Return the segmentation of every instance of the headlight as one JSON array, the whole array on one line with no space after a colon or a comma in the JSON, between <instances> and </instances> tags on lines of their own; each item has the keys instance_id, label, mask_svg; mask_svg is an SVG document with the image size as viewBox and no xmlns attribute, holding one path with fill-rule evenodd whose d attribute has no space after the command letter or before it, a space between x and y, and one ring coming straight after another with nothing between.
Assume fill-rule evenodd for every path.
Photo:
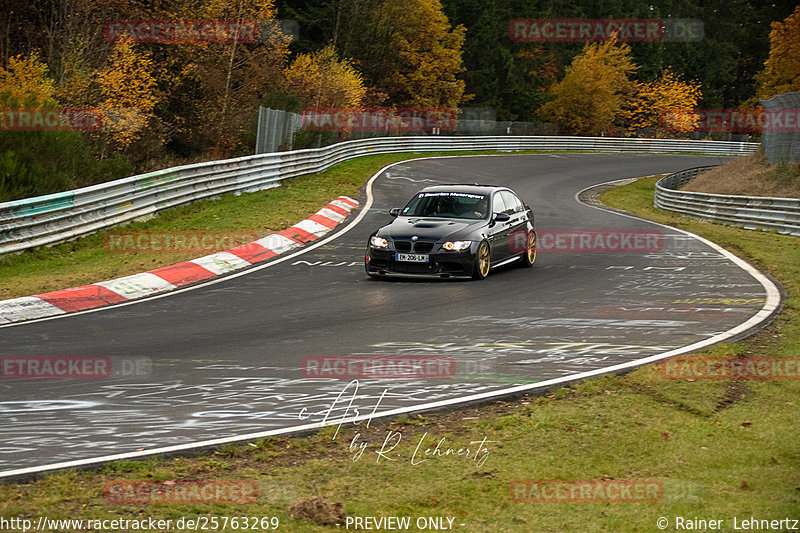
<instances>
[{"instance_id":1,"label":"headlight","mask_svg":"<svg viewBox=\"0 0 800 533\"><path fill-rule=\"evenodd\" d=\"M461 251L468 248L472 241L449 241L442 245L443 249L449 251Z\"/></svg>"},{"instance_id":2,"label":"headlight","mask_svg":"<svg viewBox=\"0 0 800 533\"><path fill-rule=\"evenodd\" d=\"M388 246L388 242L386 239L376 236L372 236L370 240L370 244L375 247L380 248L385 248Z\"/></svg>"}]
</instances>

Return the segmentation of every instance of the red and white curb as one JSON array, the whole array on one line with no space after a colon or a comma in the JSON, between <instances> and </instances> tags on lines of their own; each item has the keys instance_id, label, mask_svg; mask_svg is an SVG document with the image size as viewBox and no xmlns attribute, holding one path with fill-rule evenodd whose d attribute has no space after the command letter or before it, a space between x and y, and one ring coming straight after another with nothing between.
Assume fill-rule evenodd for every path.
<instances>
[{"instance_id":1,"label":"red and white curb","mask_svg":"<svg viewBox=\"0 0 800 533\"><path fill-rule=\"evenodd\" d=\"M239 270L264 261L317 239L329 232L339 224L359 205L358 201L345 196L340 196L313 215L289 228L267 236L250 243L195 259L141 273L79 287L0 301L0 324L36 319L94 308L149 296Z\"/></svg>"}]
</instances>

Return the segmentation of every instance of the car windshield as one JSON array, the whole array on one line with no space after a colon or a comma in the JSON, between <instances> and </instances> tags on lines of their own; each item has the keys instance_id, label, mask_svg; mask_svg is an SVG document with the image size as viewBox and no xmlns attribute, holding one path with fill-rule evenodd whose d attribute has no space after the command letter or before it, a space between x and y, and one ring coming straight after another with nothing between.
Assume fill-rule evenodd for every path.
<instances>
[{"instance_id":1,"label":"car windshield","mask_svg":"<svg viewBox=\"0 0 800 533\"><path fill-rule=\"evenodd\" d=\"M417 216L451 218L482 219L488 214L488 202L487 195L461 192L419 192L400 213L405 216Z\"/></svg>"}]
</instances>

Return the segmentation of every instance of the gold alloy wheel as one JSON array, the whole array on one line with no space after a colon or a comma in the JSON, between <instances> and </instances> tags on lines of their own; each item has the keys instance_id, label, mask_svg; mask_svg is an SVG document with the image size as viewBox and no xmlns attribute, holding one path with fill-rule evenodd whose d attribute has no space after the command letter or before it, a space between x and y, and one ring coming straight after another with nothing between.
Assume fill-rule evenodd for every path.
<instances>
[{"instance_id":1,"label":"gold alloy wheel","mask_svg":"<svg viewBox=\"0 0 800 533\"><path fill-rule=\"evenodd\" d=\"M488 244L482 243L479 250L478 265L480 273L481 278L485 278L488 274L490 269L490 252Z\"/></svg>"},{"instance_id":2,"label":"gold alloy wheel","mask_svg":"<svg viewBox=\"0 0 800 533\"><path fill-rule=\"evenodd\" d=\"M527 243L527 257L528 263L533 264L536 258L536 237L534 232L530 231L528 234Z\"/></svg>"}]
</instances>

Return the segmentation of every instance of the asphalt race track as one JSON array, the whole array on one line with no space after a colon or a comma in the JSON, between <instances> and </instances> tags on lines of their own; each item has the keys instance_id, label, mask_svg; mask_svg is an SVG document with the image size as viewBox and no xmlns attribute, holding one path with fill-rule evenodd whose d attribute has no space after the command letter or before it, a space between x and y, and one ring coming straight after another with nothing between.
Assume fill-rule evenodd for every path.
<instances>
[{"instance_id":1,"label":"asphalt race track","mask_svg":"<svg viewBox=\"0 0 800 533\"><path fill-rule=\"evenodd\" d=\"M332 237L239 275L164 296L94 311L0 328L0 355L96 356L113 364L113 375L104 379L36 380L0 379L0 476L21 473L66 462L94 460L116 454L141 454L163 448L326 423L352 423L357 417L445 403L516 387L520 388L633 362L701 342L711 342L753 326L769 313L762 308L777 297L773 286L763 284L719 249L679 231L579 203L575 195L586 187L616 179L655 174L722 162L721 157L615 154L550 154L425 159L391 166L373 181L371 206L366 192L359 199L367 210L359 222L355 212ZM404 205L414 192L430 183L468 183L507 184L534 208L541 249L533 268L500 267L484 281L383 281L368 279L363 270L364 243L371 231L389 220L388 209ZM452 356L456 375L418 379L310 379L301 367L305 356ZM542 250L544 230L643 230L661 235L659 249L633 253L571 253L567 250Z\"/></svg>"}]
</instances>

